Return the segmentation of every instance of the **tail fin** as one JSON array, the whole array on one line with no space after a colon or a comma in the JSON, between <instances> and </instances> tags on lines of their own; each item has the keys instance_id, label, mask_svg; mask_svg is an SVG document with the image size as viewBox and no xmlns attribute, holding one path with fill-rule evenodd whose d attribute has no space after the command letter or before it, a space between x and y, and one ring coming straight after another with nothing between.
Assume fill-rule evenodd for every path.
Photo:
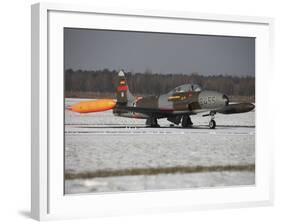
<instances>
[{"instance_id":1,"label":"tail fin","mask_svg":"<svg viewBox=\"0 0 281 224\"><path fill-rule=\"evenodd\" d=\"M117 89L116 93L117 103L126 104L132 104L134 100L134 97L129 90L125 76L124 72L121 70L118 74L118 82Z\"/></svg>"}]
</instances>

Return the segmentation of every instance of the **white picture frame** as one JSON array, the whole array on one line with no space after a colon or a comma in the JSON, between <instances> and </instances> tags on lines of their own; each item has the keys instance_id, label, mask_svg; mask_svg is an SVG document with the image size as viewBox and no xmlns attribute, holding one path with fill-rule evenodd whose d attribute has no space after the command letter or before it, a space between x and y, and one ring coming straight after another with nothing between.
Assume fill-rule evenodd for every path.
<instances>
[{"instance_id":1,"label":"white picture frame","mask_svg":"<svg viewBox=\"0 0 281 224\"><path fill-rule=\"evenodd\" d=\"M32 135L31 204L31 214L34 219L41 220L68 218L95 217L146 213L183 211L195 209L201 209L269 205L273 204L273 154L272 137L269 133L271 120L270 112L267 106L271 82L270 77L272 73L273 25L273 19L269 18L181 12L134 10L118 9L103 9L90 6L39 3L32 6ZM63 27L91 28L179 33L190 33L216 35L249 36L256 38L256 184L252 186L195 189L141 192L80 195L64 195L63 184L63 111L63 60Z\"/></svg>"}]
</instances>

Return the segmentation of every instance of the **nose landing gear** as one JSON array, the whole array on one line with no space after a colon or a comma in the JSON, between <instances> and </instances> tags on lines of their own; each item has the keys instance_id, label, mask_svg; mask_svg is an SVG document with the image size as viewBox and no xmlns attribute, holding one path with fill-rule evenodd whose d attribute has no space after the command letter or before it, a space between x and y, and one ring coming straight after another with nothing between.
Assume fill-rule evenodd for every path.
<instances>
[{"instance_id":1,"label":"nose landing gear","mask_svg":"<svg viewBox=\"0 0 281 224\"><path fill-rule=\"evenodd\" d=\"M210 130L211 129L215 129L216 125L216 124L215 120L210 120L209 125Z\"/></svg>"},{"instance_id":2,"label":"nose landing gear","mask_svg":"<svg viewBox=\"0 0 281 224\"><path fill-rule=\"evenodd\" d=\"M214 119L215 119L215 113L214 112L210 112L210 115L211 119L209 123L209 128L211 129L215 129L216 125L216 123Z\"/></svg>"},{"instance_id":3,"label":"nose landing gear","mask_svg":"<svg viewBox=\"0 0 281 224\"><path fill-rule=\"evenodd\" d=\"M208 114L203 115L203 117L208 116L212 117L211 118L209 124L209 128L211 129L215 129L216 125L216 123L214 119L215 119L215 116L216 112L212 112L212 111Z\"/></svg>"}]
</instances>

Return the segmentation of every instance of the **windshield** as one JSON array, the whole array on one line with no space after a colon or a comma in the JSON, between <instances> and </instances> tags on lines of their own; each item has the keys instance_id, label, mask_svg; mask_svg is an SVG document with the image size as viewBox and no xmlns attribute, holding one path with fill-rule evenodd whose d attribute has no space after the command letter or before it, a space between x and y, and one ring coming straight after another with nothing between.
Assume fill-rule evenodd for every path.
<instances>
[{"instance_id":1,"label":"windshield","mask_svg":"<svg viewBox=\"0 0 281 224\"><path fill-rule=\"evenodd\" d=\"M200 92L202 90L200 86L196 84L186 84L179 86L174 89L171 91L170 92L170 93L174 93L185 92L193 91L191 92Z\"/></svg>"}]
</instances>

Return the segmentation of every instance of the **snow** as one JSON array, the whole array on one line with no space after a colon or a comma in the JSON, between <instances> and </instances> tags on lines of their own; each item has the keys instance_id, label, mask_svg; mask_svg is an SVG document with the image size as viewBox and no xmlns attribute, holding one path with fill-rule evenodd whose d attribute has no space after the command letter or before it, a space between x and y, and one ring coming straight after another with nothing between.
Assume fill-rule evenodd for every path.
<instances>
[{"instance_id":1,"label":"snow","mask_svg":"<svg viewBox=\"0 0 281 224\"><path fill-rule=\"evenodd\" d=\"M183 189L200 188L221 187L230 186L253 185L255 179L254 172L206 172L204 173L176 174L166 174L147 176L143 175L139 176L130 176L114 177L100 178L86 179L66 180L66 185L65 192L69 194L90 193L97 192L140 191L163 190Z\"/></svg>"}]
</instances>

